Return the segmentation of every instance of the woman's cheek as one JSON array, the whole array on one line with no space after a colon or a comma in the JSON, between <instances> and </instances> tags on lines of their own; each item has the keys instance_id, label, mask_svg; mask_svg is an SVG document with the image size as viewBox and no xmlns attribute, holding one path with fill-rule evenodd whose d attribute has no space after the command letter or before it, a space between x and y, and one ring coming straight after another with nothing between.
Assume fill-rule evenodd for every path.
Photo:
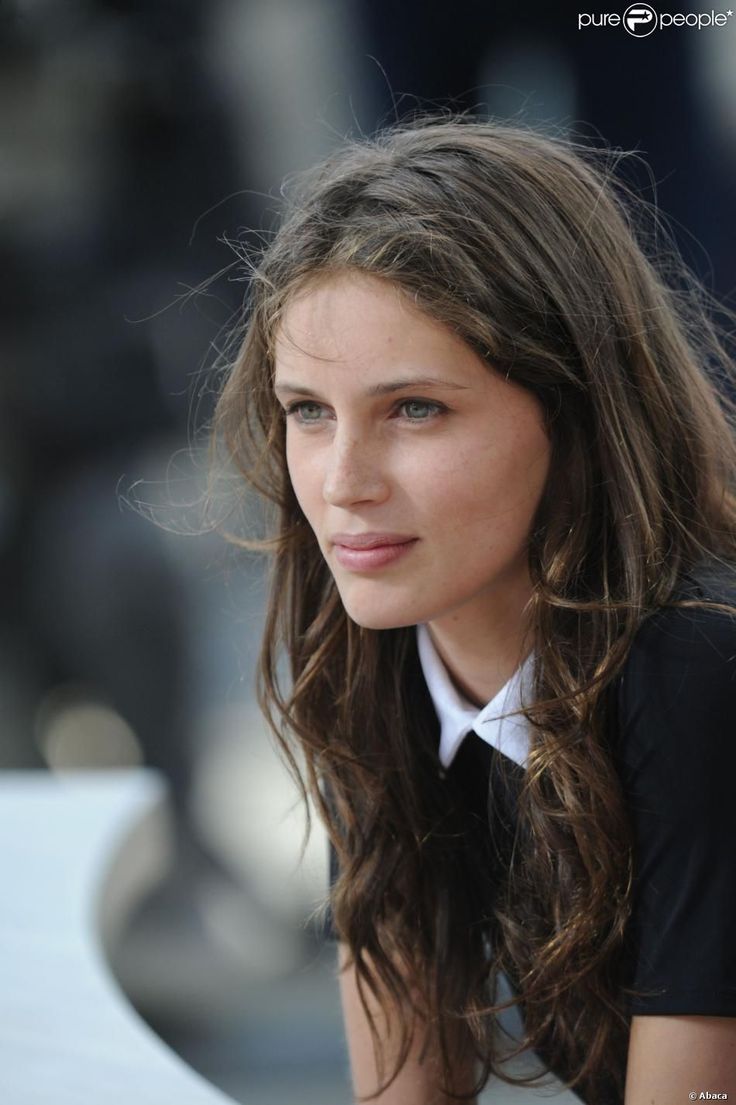
<instances>
[{"instance_id":1,"label":"woman's cheek","mask_svg":"<svg viewBox=\"0 0 736 1105\"><path fill-rule=\"evenodd\" d=\"M321 488L319 471L312 456L297 443L290 443L287 435L286 459L292 488L303 512L310 521L321 496Z\"/></svg>"}]
</instances>

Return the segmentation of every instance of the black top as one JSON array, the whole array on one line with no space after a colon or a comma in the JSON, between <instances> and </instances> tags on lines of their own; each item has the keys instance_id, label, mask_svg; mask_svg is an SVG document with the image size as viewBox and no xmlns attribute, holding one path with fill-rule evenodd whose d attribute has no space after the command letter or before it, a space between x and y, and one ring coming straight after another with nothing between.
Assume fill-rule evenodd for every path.
<instances>
[{"instance_id":1,"label":"black top","mask_svg":"<svg viewBox=\"0 0 736 1105\"><path fill-rule=\"evenodd\" d=\"M634 845L633 912L626 935L631 962L631 986L650 995L629 1000L630 1013L736 1016L736 868L731 800L736 782L736 617L708 609L667 607L645 619L638 631L620 676L612 686L614 701L611 751L632 821ZM487 796L486 783L493 789L501 778L523 778L523 769L471 734L463 743L450 769L467 789L468 806L482 810ZM736 605L736 581L716 566L705 566L685 576L676 598L700 598ZM503 771L495 770L499 756L505 761ZM335 878L335 862L331 853L331 878ZM491 800L499 810L498 793ZM509 809L508 794L501 803Z\"/></svg>"},{"instance_id":2,"label":"black top","mask_svg":"<svg viewBox=\"0 0 736 1105\"><path fill-rule=\"evenodd\" d=\"M666 607L645 621L637 634L618 689L618 743L614 756L632 819L635 845L634 909L628 936L634 959L633 987L657 991L651 997L631 999L631 1013L736 1016L736 868L732 803L736 773L736 619L708 609ZM682 588L681 596L736 603L736 586L714 568L693 573Z\"/></svg>"}]
</instances>

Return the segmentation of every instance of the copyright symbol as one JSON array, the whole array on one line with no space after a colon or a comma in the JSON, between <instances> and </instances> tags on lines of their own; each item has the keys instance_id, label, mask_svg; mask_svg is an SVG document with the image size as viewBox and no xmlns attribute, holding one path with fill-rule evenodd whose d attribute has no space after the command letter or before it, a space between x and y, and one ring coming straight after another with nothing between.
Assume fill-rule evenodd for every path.
<instances>
[{"instance_id":1,"label":"copyright symbol","mask_svg":"<svg viewBox=\"0 0 736 1105\"><path fill-rule=\"evenodd\" d=\"M695 1091L691 1091L688 1096L690 1100L696 1100L697 1098L697 1094Z\"/></svg>"}]
</instances>

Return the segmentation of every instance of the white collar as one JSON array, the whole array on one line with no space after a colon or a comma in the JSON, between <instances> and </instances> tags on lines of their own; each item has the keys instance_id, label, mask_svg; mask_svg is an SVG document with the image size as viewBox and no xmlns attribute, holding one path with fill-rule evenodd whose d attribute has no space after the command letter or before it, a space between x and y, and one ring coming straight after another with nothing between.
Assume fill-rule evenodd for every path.
<instances>
[{"instance_id":1,"label":"white collar","mask_svg":"<svg viewBox=\"0 0 736 1105\"><path fill-rule=\"evenodd\" d=\"M525 768L529 750L530 725L523 714L511 717L498 716L518 709L523 699L529 701L534 671L534 654L531 653L489 703L479 710L458 692L435 648L426 625L420 623L417 627L418 652L425 680L441 725L439 756L442 766L449 767L464 739L471 730L476 732L481 738L521 766Z\"/></svg>"}]
</instances>

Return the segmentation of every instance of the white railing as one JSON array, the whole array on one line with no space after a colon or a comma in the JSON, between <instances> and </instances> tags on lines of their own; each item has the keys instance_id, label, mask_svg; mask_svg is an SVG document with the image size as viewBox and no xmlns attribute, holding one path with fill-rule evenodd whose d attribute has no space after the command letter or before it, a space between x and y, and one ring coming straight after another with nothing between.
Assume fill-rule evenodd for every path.
<instances>
[{"instance_id":1,"label":"white railing","mask_svg":"<svg viewBox=\"0 0 736 1105\"><path fill-rule=\"evenodd\" d=\"M88 772L57 776L42 772L8 772L0 774L0 1014L0 1103L8 1105L232 1105L232 1100L203 1079L164 1043L135 1012L108 970L103 947L127 915L127 908L165 864L164 789L155 773L144 771Z\"/></svg>"},{"instance_id":2,"label":"white railing","mask_svg":"<svg viewBox=\"0 0 736 1105\"><path fill-rule=\"evenodd\" d=\"M234 1101L195 1072L143 1021L119 987L108 965L106 949L114 948L133 907L171 865L165 786L155 771L137 770L53 774L37 771L0 773L0 1093L0 1105L232 1105ZM494 1079L481 1099L489 1105L533 1105L543 1100L570 1105L580 1100L570 1092L548 1084L544 1089L510 1088Z\"/></svg>"}]
</instances>

